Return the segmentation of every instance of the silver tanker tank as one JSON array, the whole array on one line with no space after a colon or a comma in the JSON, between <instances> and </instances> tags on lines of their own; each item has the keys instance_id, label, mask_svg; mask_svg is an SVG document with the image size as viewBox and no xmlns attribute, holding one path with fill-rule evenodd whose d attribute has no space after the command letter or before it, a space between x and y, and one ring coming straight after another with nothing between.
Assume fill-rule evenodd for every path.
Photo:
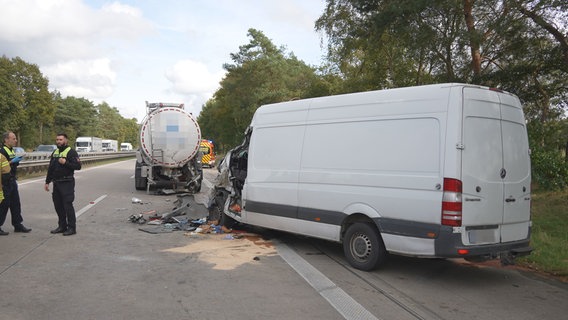
<instances>
[{"instance_id":1,"label":"silver tanker tank","mask_svg":"<svg viewBox=\"0 0 568 320\"><path fill-rule=\"evenodd\" d=\"M199 147L201 139L201 131L195 118L189 113L184 110L183 104L161 103L146 103L147 109L147 115L141 123L139 138L139 148L136 154L137 158L135 173L135 187L139 190L149 189L151 186L169 188L177 190L182 189L192 192L197 192L201 189L202 175L201 160L199 154Z\"/></svg>"}]
</instances>

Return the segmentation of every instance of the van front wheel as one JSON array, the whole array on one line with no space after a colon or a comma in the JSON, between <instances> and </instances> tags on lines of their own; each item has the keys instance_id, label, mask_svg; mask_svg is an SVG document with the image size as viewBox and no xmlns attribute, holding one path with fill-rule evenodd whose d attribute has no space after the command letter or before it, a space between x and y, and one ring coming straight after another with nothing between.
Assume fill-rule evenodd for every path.
<instances>
[{"instance_id":1,"label":"van front wheel","mask_svg":"<svg viewBox=\"0 0 568 320\"><path fill-rule=\"evenodd\" d=\"M347 231L344 238L343 243L344 254L349 264L358 269L368 271L375 269L385 262L387 254L384 244L376 228L370 224L357 222L348 227Z\"/></svg>"}]
</instances>

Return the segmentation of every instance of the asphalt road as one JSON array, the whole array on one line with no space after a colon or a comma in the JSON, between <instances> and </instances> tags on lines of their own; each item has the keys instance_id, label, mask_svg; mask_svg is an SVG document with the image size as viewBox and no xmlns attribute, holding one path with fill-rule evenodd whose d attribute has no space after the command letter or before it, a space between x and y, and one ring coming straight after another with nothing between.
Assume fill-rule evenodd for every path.
<instances>
[{"instance_id":1,"label":"asphalt road","mask_svg":"<svg viewBox=\"0 0 568 320\"><path fill-rule=\"evenodd\" d=\"M87 169L76 173L77 191L75 206L78 216L78 235L67 237L48 233L58 224L49 193L43 190L43 178L19 181L25 225L34 229L30 234L13 233L9 216L3 227L10 235L0 237L0 319L344 319L561 319L568 311L568 286L514 269L471 264L458 260L429 260L393 256L382 269L372 272L364 272L350 268L343 258L339 244L268 230L253 230L239 239L226 239L227 234L198 234L180 231L152 234L138 230L147 226L128 222L129 216L153 210L163 213L173 210L176 196L149 195L134 189L133 175L134 161L129 160ZM215 169L206 169L206 179L213 181ZM132 203L132 197L140 199L142 203Z\"/></svg>"}]
</instances>

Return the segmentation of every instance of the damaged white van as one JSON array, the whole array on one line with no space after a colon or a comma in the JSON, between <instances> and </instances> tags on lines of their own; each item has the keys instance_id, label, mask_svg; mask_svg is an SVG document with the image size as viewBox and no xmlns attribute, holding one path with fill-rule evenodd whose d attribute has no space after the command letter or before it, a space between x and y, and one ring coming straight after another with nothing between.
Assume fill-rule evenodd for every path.
<instances>
[{"instance_id":1,"label":"damaged white van","mask_svg":"<svg viewBox=\"0 0 568 320\"><path fill-rule=\"evenodd\" d=\"M518 98L512 94L481 86L451 83L340 95L279 103L261 106L255 113L243 143L231 151L223 161L210 212L248 224L335 241L342 242L346 258L353 267L364 270L371 270L381 265L389 253L420 257L463 258L471 260L481 260L501 257L507 263L517 256L529 254L531 185L530 154L523 110Z\"/></svg>"}]
</instances>

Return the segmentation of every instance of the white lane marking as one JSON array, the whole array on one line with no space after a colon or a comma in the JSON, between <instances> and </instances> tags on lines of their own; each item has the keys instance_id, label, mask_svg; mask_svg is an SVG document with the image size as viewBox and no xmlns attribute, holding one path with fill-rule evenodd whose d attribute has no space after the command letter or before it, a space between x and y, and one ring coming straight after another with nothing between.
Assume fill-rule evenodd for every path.
<instances>
[{"instance_id":1,"label":"white lane marking","mask_svg":"<svg viewBox=\"0 0 568 320\"><path fill-rule=\"evenodd\" d=\"M97 200L92 201L87 205L77 212L76 213L76 217L78 217L82 214L87 211L99 202L103 200L103 199L107 197L107 195L105 194L96 199Z\"/></svg>"},{"instance_id":2,"label":"white lane marking","mask_svg":"<svg viewBox=\"0 0 568 320\"><path fill-rule=\"evenodd\" d=\"M333 282L286 245L286 244L279 242L273 240L280 256L324 298L346 319L378 319Z\"/></svg>"}]
</instances>

